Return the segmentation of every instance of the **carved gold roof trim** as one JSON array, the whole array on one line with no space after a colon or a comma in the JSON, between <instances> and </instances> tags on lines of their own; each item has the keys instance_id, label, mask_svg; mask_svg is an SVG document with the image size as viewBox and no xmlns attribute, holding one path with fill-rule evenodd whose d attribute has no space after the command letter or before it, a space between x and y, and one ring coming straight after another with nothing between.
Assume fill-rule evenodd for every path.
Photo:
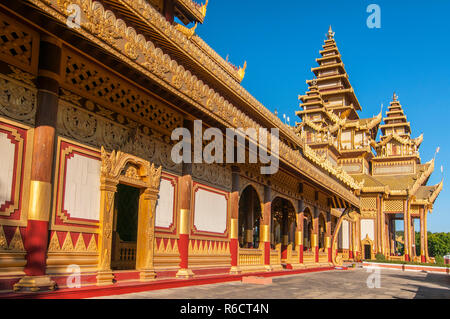
<instances>
[{"instance_id":1,"label":"carved gold roof trim","mask_svg":"<svg viewBox=\"0 0 450 319\"><path fill-rule=\"evenodd\" d=\"M82 28L74 30L89 40L104 48L134 68L152 79L181 98L185 99L214 119L226 125L233 127L253 127L257 129L262 127L246 114L230 103L178 63L165 54L150 41L146 40L142 34L138 34L132 27L128 27L124 21L116 18L113 12L104 9L103 5L97 1L87 0L61 0L61 4L56 4L49 0L28 0L50 15L65 23L69 12L61 13L68 4L73 3L79 4L87 18L82 23ZM322 171L302 157L300 153L280 140L279 147L280 158L303 174L313 179L324 188L338 194L354 205L358 206L356 196L349 190L329 177ZM281 122L279 118L274 115L236 82L231 81L231 85L236 86L243 99L277 127L298 146L304 146L303 142L291 128ZM336 173L335 177L344 184L349 183L356 186L349 177ZM184 41L188 41L185 36L171 25L167 25L168 30L175 30ZM157 11L157 19L166 21ZM181 85L175 86L174 80L181 80ZM146 5L149 5L141 0L134 1Z\"/></svg>"},{"instance_id":2,"label":"carved gold roof trim","mask_svg":"<svg viewBox=\"0 0 450 319\"><path fill-rule=\"evenodd\" d=\"M426 163L427 164L429 164L427 168L416 181L413 185L408 191L410 195L414 195L416 193L420 186L424 185L423 184L428 178L434 170L434 166L435 160L434 157L432 160Z\"/></svg>"},{"instance_id":3,"label":"carved gold roof trim","mask_svg":"<svg viewBox=\"0 0 450 319\"><path fill-rule=\"evenodd\" d=\"M441 181L430 197L429 200L430 203L434 203L437 197L442 190L443 188L443 180L441 180Z\"/></svg>"}]
</instances>

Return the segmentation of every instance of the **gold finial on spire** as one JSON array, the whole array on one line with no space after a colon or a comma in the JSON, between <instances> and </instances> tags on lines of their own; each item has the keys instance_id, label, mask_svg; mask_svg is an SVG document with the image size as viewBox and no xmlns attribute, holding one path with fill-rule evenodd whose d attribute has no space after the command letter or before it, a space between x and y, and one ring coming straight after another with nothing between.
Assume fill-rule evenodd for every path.
<instances>
[{"instance_id":1,"label":"gold finial on spire","mask_svg":"<svg viewBox=\"0 0 450 319\"><path fill-rule=\"evenodd\" d=\"M393 96L393 100L394 102L398 101L398 96L394 91Z\"/></svg>"},{"instance_id":2,"label":"gold finial on spire","mask_svg":"<svg viewBox=\"0 0 450 319\"><path fill-rule=\"evenodd\" d=\"M202 5L200 9L201 12L204 18L206 15L206 13L209 0L206 0L205 4Z\"/></svg>"},{"instance_id":3,"label":"gold finial on spire","mask_svg":"<svg viewBox=\"0 0 450 319\"><path fill-rule=\"evenodd\" d=\"M239 67L238 74L239 77L241 81L242 81L245 75L246 67L247 67L247 63L245 60L244 65L243 67Z\"/></svg>"},{"instance_id":4,"label":"gold finial on spire","mask_svg":"<svg viewBox=\"0 0 450 319\"><path fill-rule=\"evenodd\" d=\"M327 39L330 40L334 38L335 32L332 31L332 28L330 24L329 29L327 35Z\"/></svg>"}]
</instances>

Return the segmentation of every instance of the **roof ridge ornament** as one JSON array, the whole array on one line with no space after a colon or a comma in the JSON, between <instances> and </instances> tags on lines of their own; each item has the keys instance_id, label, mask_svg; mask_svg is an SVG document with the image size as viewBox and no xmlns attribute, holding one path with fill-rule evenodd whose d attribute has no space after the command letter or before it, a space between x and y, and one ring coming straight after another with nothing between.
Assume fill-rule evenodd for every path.
<instances>
[{"instance_id":1,"label":"roof ridge ornament","mask_svg":"<svg viewBox=\"0 0 450 319\"><path fill-rule=\"evenodd\" d=\"M193 38L192 37L195 33L195 31L198 25L197 21L194 26L192 28L188 28L180 24L176 24L176 29L181 32L189 39Z\"/></svg>"},{"instance_id":2,"label":"roof ridge ornament","mask_svg":"<svg viewBox=\"0 0 450 319\"><path fill-rule=\"evenodd\" d=\"M245 60L244 65L243 67L239 67L238 74L239 77L241 81L242 81L245 75L246 70L247 66L247 62Z\"/></svg>"},{"instance_id":3,"label":"roof ridge ornament","mask_svg":"<svg viewBox=\"0 0 450 319\"><path fill-rule=\"evenodd\" d=\"M205 4L202 5L200 9L201 12L204 18L206 15L206 13L209 0L206 0Z\"/></svg>"},{"instance_id":4,"label":"roof ridge ornament","mask_svg":"<svg viewBox=\"0 0 450 319\"><path fill-rule=\"evenodd\" d=\"M330 24L328 32L326 35L328 40L332 40L334 38L335 32L334 33Z\"/></svg>"}]
</instances>

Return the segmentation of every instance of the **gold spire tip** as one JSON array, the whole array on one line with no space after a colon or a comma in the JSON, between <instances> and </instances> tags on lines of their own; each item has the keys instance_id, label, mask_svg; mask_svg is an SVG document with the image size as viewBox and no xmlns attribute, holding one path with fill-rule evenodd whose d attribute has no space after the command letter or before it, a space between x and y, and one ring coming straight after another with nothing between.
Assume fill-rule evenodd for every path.
<instances>
[{"instance_id":1,"label":"gold spire tip","mask_svg":"<svg viewBox=\"0 0 450 319\"><path fill-rule=\"evenodd\" d=\"M330 40L334 38L335 32L334 33L330 24L329 29L327 35L327 39Z\"/></svg>"}]
</instances>

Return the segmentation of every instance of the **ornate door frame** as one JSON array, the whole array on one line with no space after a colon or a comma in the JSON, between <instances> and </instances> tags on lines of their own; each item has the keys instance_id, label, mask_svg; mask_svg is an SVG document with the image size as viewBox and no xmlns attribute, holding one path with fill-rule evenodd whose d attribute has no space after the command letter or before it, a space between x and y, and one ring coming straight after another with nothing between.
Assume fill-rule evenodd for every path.
<instances>
[{"instance_id":1,"label":"ornate door frame","mask_svg":"<svg viewBox=\"0 0 450 319\"><path fill-rule=\"evenodd\" d=\"M361 239L361 256L363 256L365 260L365 245L369 245L370 247L370 259L374 259L374 254L375 256L373 249L373 242L369 237L367 233L366 236L362 241Z\"/></svg>"},{"instance_id":2,"label":"ornate door frame","mask_svg":"<svg viewBox=\"0 0 450 319\"><path fill-rule=\"evenodd\" d=\"M99 250L97 285L107 285L112 284L114 277L111 268L112 234L113 229L114 205L114 199L118 184L121 183L141 189L139 200L137 244L136 259L136 270L140 271L140 281L147 281L156 277L153 265L154 227L154 220L156 204L158 196L162 166L157 167L152 163L132 155L118 151L112 151L109 155L102 146L101 151L101 182L100 223L98 244Z\"/></svg>"}]
</instances>

